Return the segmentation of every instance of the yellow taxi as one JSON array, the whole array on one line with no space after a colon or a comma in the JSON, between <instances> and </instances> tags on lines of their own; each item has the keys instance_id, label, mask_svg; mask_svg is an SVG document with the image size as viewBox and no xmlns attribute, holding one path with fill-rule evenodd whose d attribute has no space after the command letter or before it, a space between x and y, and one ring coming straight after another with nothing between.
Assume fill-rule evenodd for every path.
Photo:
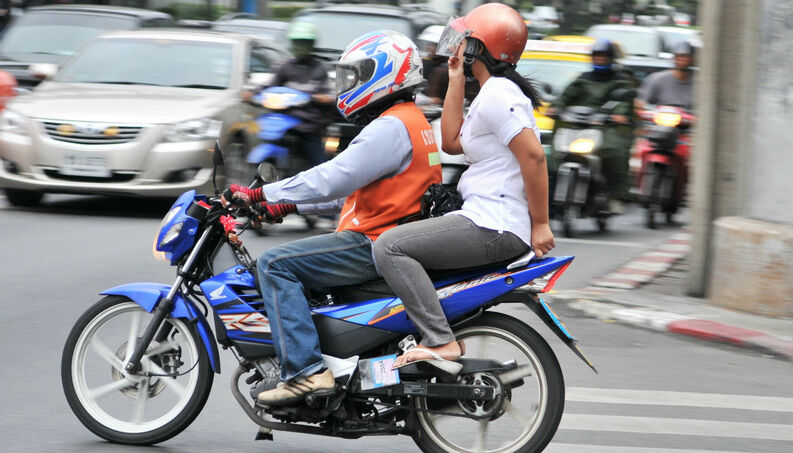
<instances>
[{"instance_id":1,"label":"yellow taxi","mask_svg":"<svg viewBox=\"0 0 793 453\"><path fill-rule=\"evenodd\" d=\"M547 37L542 40L529 40L517 66L517 72L532 79L544 94L544 104L534 113L538 127L541 133L541 141L545 149L546 155L550 157L554 121L543 114L553 100L560 95L565 88L582 73L591 70L591 48L596 39L582 36L559 35Z\"/></svg>"}]
</instances>

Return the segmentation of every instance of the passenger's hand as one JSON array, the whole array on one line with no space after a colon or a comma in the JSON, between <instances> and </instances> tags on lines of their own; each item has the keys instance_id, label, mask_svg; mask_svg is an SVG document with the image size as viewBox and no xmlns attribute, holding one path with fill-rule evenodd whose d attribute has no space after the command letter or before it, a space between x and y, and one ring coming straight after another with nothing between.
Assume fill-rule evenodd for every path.
<instances>
[{"instance_id":1,"label":"passenger's hand","mask_svg":"<svg viewBox=\"0 0 793 453\"><path fill-rule=\"evenodd\" d=\"M541 257L551 251L555 246L554 238L549 223L532 223L531 240L531 245L537 257Z\"/></svg>"},{"instance_id":2,"label":"passenger's hand","mask_svg":"<svg viewBox=\"0 0 793 453\"><path fill-rule=\"evenodd\" d=\"M463 58L464 46L460 45L456 54L450 57L448 61L448 73L450 80L456 79L460 79L464 82Z\"/></svg>"}]
</instances>

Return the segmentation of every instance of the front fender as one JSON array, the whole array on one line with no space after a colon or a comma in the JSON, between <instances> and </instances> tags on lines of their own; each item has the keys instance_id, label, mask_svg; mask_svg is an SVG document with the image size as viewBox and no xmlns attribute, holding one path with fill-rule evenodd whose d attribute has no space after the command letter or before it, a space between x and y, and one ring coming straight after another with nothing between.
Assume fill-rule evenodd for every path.
<instances>
[{"instance_id":1,"label":"front fender","mask_svg":"<svg viewBox=\"0 0 793 453\"><path fill-rule=\"evenodd\" d=\"M284 147L270 143L264 143L256 146L248 155L246 159L247 163L257 164L267 160L280 160L286 157L288 153L288 149Z\"/></svg>"},{"instance_id":2,"label":"front fender","mask_svg":"<svg viewBox=\"0 0 793 453\"><path fill-rule=\"evenodd\" d=\"M177 292L174 298L174 306L169 317L176 318L182 318L194 323L207 352L214 373L220 373L220 366L219 353L215 339L207 321L203 314L193 302L185 298L181 292ZM150 313L161 299L166 297L171 288L168 284L145 282L127 284L114 287L101 292L102 295L114 295L126 297L139 305Z\"/></svg>"}]
</instances>

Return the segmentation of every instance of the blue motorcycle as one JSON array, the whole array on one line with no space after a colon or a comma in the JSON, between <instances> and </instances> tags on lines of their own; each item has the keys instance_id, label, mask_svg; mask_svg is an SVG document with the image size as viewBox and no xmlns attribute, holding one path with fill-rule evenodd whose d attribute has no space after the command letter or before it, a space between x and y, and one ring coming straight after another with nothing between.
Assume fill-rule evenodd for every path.
<instances>
[{"instance_id":1,"label":"blue motorcycle","mask_svg":"<svg viewBox=\"0 0 793 453\"><path fill-rule=\"evenodd\" d=\"M240 239L256 215L249 207L222 206L219 199L189 191L180 196L165 215L156 236L154 252L177 268L174 284L132 283L103 290L104 298L88 309L74 325L63 350L61 371L64 393L73 412L90 431L111 442L146 446L164 441L184 431L201 411L209 395L215 373L222 371L218 347L231 350L239 364L232 374L232 393L245 413L259 428L257 439L272 439L273 430L351 438L373 435L409 435L424 452L540 452L552 439L563 413L565 385L558 360L542 336L520 319L490 310L500 304L522 305L535 312L546 325L590 366L567 329L539 295L548 291L573 260L572 256L536 258L532 255L486 267L432 273L432 277L446 314L459 340L465 341L466 353L458 361L463 367L454 374L422 361L393 371L391 366L399 352L419 339L402 303L382 280L309 294L326 366L332 370L337 384L332 394L310 395L294 405L271 407L258 405L255 396L279 383L279 363L274 350L269 322L256 280L256 264ZM268 180L262 165L258 183ZM223 162L216 146L216 165ZM240 389L240 381L245 382L247 392Z\"/></svg>"}]
</instances>

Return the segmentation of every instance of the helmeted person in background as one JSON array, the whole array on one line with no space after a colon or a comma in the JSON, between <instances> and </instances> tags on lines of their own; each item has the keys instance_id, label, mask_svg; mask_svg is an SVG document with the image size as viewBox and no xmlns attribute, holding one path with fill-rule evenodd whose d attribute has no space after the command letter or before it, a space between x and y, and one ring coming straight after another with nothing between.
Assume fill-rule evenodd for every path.
<instances>
[{"instance_id":1,"label":"helmeted person in background","mask_svg":"<svg viewBox=\"0 0 793 453\"><path fill-rule=\"evenodd\" d=\"M421 335L420 346L409 349L395 361L396 368L420 360L425 360L448 372L457 373L463 365L454 361L464 353L462 344L457 342L445 316L436 291L425 269L448 269L486 265L516 258L533 248L539 257L555 247L548 212L548 176L544 152L532 110L540 105L539 93L532 83L518 74L515 69L525 47L528 32L520 14L509 6L496 2L476 7L464 17L450 20L439 43L438 54L449 55L449 84L441 119L442 144L445 152L452 154L464 153L469 164L457 186L463 200L461 209L442 216L401 225L384 233L375 243L375 258L379 271L404 304L409 317ZM475 81L481 87L464 118L463 110L467 78Z\"/></svg>"},{"instance_id":2,"label":"helmeted person in background","mask_svg":"<svg viewBox=\"0 0 793 453\"><path fill-rule=\"evenodd\" d=\"M633 89L633 83L625 73L617 68L614 62L617 49L609 39L599 39L594 44L592 50L593 69L581 75L564 89L548 111L551 115L559 113L570 106L582 106L599 108L611 99L612 93L619 89ZM604 128L603 143L598 151L601 158L610 198L609 207L612 212L618 214L623 212L622 202L627 194L630 152L634 136L634 103L632 99L620 101L612 111L610 119L611 123Z\"/></svg>"},{"instance_id":3,"label":"helmeted person in background","mask_svg":"<svg viewBox=\"0 0 793 453\"><path fill-rule=\"evenodd\" d=\"M305 290L360 283L380 277L373 261L372 244L379 235L420 211L420 201L428 186L442 181L439 153L430 126L414 101L415 93L423 83L421 57L415 44L402 34L390 31L377 31L362 36L351 43L340 58L336 75L337 108L345 118L364 127L346 150L331 160L286 180L251 189L234 185L224 193L224 199L241 198L250 202L263 202L271 217L282 217L290 213L319 214L342 209L336 232L297 240L271 249L259 257L257 264L258 277L285 385L260 393L257 400L266 406L296 402L309 394L326 395L335 387L332 372L325 367Z\"/></svg>"},{"instance_id":4,"label":"helmeted person in background","mask_svg":"<svg viewBox=\"0 0 793 453\"><path fill-rule=\"evenodd\" d=\"M637 103L638 108L647 108L651 105L667 105L680 107L689 110L693 109L694 99L692 69L694 62L694 47L688 42L684 41L677 44L673 49L675 68L654 73L646 77L640 88Z\"/></svg>"},{"instance_id":5,"label":"helmeted person in background","mask_svg":"<svg viewBox=\"0 0 793 453\"><path fill-rule=\"evenodd\" d=\"M283 86L311 94L312 103L295 110L289 114L303 121L293 129L300 134L299 146L313 166L320 164L327 160L323 141L326 129L335 115L332 110L333 98L326 67L323 61L313 56L314 46L317 36L314 23L297 21L293 23L288 30L287 35L294 58L288 60L278 68L269 86Z\"/></svg>"},{"instance_id":6,"label":"helmeted person in background","mask_svg":"<svg viewBox=\"0 0 793 453\"><path fill-rule=\"evenodd\" d=\"M424 66L424 76L427 81L427 86L424 93L430 98L433 104L442 104L446 94L449 79L448 72L447 57L437 55L436 51L437 45L444 27L439 25L433 25L426 28L418 37L419 44L422 54Z\"/></svg>"}]
</instances>

